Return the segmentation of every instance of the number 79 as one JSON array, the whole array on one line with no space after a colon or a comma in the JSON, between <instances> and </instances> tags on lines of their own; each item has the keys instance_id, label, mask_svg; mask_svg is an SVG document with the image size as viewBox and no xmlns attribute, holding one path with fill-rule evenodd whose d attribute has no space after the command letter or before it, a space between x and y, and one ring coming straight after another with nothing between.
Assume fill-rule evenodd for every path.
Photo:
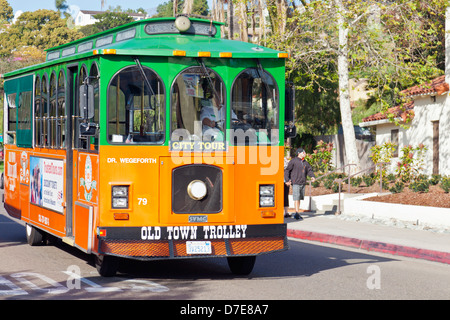
<instances>
[{"instance_id":1,"label":"number 79","mask_svg":"<svg viewBox=\"0 0 450 320\"><path fill-rule=\"evenodd\" d=\"M138 205L147 205L147 198L138 198Z\"/></svg>"}]
</instances>

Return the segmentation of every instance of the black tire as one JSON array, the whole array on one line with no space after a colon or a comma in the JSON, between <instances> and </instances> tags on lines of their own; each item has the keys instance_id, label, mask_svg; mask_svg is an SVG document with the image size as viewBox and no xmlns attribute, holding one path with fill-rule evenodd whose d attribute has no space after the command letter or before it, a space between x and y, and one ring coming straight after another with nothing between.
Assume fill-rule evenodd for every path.
<instances>
[{"instance_id":1,"label":"black tire","mask_svg":"<svg viewBox=\"0 0 450 320\"><path fill-rule=\"evenodd\" d=\"M116 275L118 268L119 262L118 258L111 256L100 255L96 255L95 258L95 265L98 272L101 276L106 277L112 277Z\"/></svg>"},{"instance_id":2,"label":"black tire","mask_svg":"<svg viewBox=\"0 0 450 320\"><path fill-rule=\"evenodd\" d=\"M236 275L247 275L251 273L255 264L256 256L246 256L242 257L228 257L227 259L229 267L232 273Z\"/></svg>"},{"instance_id":3,"label":"black tire","mask_svg":"<svg viewBox=\"0 0 450 320\"><path fill-rule=\"evenodd\" d=\"M44 243L45 237L45 232L39 229L38 229L31 225L27 224L26 227L26 236L28 244L32 246L36 246L41 245Z\"/></svg>"}]
</instances>

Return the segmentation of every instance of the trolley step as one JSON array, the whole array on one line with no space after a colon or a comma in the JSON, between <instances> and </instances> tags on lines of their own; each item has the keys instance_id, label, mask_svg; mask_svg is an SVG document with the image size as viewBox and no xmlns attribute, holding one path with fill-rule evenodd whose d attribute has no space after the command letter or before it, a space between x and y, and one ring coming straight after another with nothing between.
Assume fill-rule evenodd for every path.
<instances>
[{"instance_id":1,"label":"trolley step","mask_svg":"<svg viewBox=\"0 0 450 320\"><path fill-rule=\"evenodd\" d=\"M63 236L62 241L65 243L71 246L74 246L75 242L75 238L72 236L68 236L70 237L64 237Z\"/></svg>"}]
</instances>

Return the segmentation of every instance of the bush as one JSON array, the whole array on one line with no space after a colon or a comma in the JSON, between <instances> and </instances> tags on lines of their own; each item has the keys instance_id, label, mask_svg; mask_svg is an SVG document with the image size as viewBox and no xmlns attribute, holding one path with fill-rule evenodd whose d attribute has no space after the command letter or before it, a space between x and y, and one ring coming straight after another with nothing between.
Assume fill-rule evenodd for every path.
<instances>
[{"instance_id":1,"label":"bush","mask_svg":"<svg viewBox=\"0 0 450 320\"><path fill-rule=\"evenodd\" d=\"M333 182L332 187L331 186L332 191L336 193L339 192L339 183L337 182Z\"/></svg>"},{"instance_id":2,"label":"bush","mask_svg":"<svg viewBox=\"0 0 450 320\"><path fill-rule=\"evenodd\" d=\"M332 159L333 143L327 143L321 140L317 144L313 153L306 155L306 159L313 169L314 172L327 172L332 169L331 161Z\"/></svg>"},{"instance_id":3,"label":"bush","mask_svg":"<svg viewBox=\"0 0 450 320\"><path fill-rule=\"evenodd\" d=\"M450 189L450 177L441 177L440 187L444 190L445 193L449 193Z\"/></svg>"},{"instance_id":4,"label":"bush","mask_svg":"<svg viewBox=\"0 0 450 320\"><path fill-rule=\"evenodd\" d=\"M367 187L369 187L373 185L375 181L375 179L370 175L363 175L362 178L363 181Z\"/></svg>"},{"instance_id":5,"label":"bush","mask_svg":"<svg viewBox=\"0 0 450 320\"><path fill-rule=\"evenodd\" d=\"M382 180L382 188L386 190L390 189L389 188L389 184L390 182L387 177L383 177Z\"/></svg>"},{"instance_id":6,"label":"bush","mask_svg":"<svg viewBox=\"0 0 450 320\"><path fill-rule=\"evenodd\" d=\"M412 178L417 177L423 169L425 162L425 154L428 148L423 145L424 144L420 144L416 147L410 146L412 145L405 146L401 149L401 153L400 160L397 164L397 174L401 177L402 181L407 181Z\"/></svg>"},{"instance_id":7,"label":"bush","mask_svg":"<svg viewBox=\"0 0 450 320\"><path fill-rule=\"evenodd\" d=\"M353 187L357 187L361 184L362 180L362 177L355 177L351 178L351 184Z\"/></svg>"},{"instance_id":8,"label":"bush","mask_svg":"<svg viewBox=\"0 0 450 320\"><path fill-rule=\"evenodd\" d=\"M392 173L388 174L387 178L390 182L394 182L396 180L396 176Z\"/></svg>"},{"instance_id":9,"label":"bush","mask_svg":"<svg viewBox=\"0 0 450 320\"><path fill-rule=\"evenodd\" d=\"M404 183L400 181L401 182L396 182L393 187L389 188L389 191L392 193L401 193L403 191L404 187Z\"/></svg>"},{"instance_id":10,"label":"bush","mask_svg":"<svg viewBox=\"0 0 450 320\"><path fill-rule=\"evenodd\" d=\"M324 187L328 189L331 189L333 184L333 179L326 179L324 182Z\"/></svg>"},{"instance_id":11,"label":"bush","mask_svg":"<svg viewBox=\"0 0 450 320\"><path fill-rule=\"evenodd\" d=\"M419 179L421 180L415 180L414 182L410 183L409 188L410 189L415 192L425 192L425 193L429 191L429 187L430 183L429 181L424 179Z\"/></svg>"},{"instance_id":12,"label":"bush","mask_svg":"<svg viewBox=\"0 0 450 320\"><path fill-rule=\"evenodd\" d=\"M316 180L313 182L312 183L312 187L316 188L320 186L320 181Z\"/></svg>"},{"instance_id":13,"label":"bush","mask_svg":"<svg viewBox=\"0 0 450 320\"><path fill-rule=\"evenodd\" d=\"M430 179L431 186L432 185L437 185L441 180L441 176L439 175L433 174Z\"/></svg>"}]
</instances>

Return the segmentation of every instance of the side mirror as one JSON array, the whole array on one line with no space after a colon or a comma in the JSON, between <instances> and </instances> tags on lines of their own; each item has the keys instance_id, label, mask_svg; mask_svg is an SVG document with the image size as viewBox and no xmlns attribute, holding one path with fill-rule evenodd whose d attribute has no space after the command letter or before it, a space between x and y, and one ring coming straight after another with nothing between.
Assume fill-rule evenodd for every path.
<instances>
[{"instance_id":1,"label":"side mirror","mask_svg":"<svg viewBox=\"0 0 450 320\"><path fill-rule=\"evenodd\" d=\"M80 123L79 132L80 136L93 136L97 135L98 126L94 123L86 123L82 122L84 123Z\"/></svg>"},{"instance_id":2,"label":"side mirror","mask_svg":"<svg viewBox=\"0 0 450 320\"><path fill-rule=\"evenodd\" d=\"M294 86L292 82L287 82L285 88L285 121L289 123L295 121L295 90Z\"/></svg>"},{"instance_id":3,"label":"side mirror","mask_svg":"<svg viewBox=\"0 0 450 320\"><path fill-rule=\"evenodd\" d=\"M287 82L285 88L285 122L289 123L285 127L285 139L288 138L293 138L297 135L295 124L295 90L294 86L292 82Z\"/></svg>"},{"instance_id":4,"label":"side mirror","mask_svg":"<svg viewBox=\"0 0 450 320\"><path fill-rule=\"evenodd\" d=\"M297 134L296 130L296 126L295 125L291 125L289 126L285 126L285 139L290 138L295 138Z\"/></svg>"},{"instance_id":5,"label":"side mirror","mask_svg":"<svg viewBox=\"0 0 450 320\"><path fill-rule=\"evenodd\" d=\"M91 85L85 84L80 86L79 91L79 99L80 117L83 119L90 119L94 117L94 87Z\"/></svg>"}]
</instances>

